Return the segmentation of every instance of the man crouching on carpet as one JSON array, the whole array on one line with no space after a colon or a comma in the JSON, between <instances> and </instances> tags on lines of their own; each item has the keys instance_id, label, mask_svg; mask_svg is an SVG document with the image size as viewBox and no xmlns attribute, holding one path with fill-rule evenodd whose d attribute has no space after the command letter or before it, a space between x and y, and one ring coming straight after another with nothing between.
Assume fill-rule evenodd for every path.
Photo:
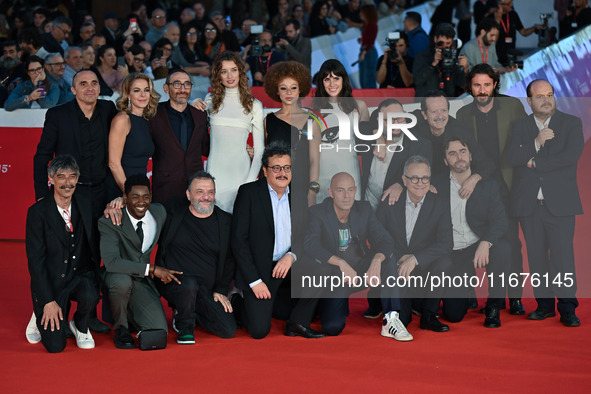
<instances>
[{"instance_id":1,"label":"man crouching on carpet","mask_svg":"<svg viewBox=\"0 0 591 394\"><path fill-rule=\"evenodd\" d=\"M48 175L52 188L52 193L29 208L26 223L26 250L31 281L31 290L36 321L40 336L36 341L40 340L50 353L57 353L63 351L66 345L66 325L63 318L68 318L68 307L70 299L77 302L77 309L69 326L76 339L78 348L90 349L96 346L88 327L89 314L98 301L98 290L95 285L93 267L97 267L98 253L92 241L93 229L88 200L76 198L74 194L80 173L78 165L71 155L62 155L54 158L48 167Z\"/></svg>"},{"instance_id":2,"label":"man crouching on carpet","mask_svg":"<svg viewBox=\"0 0 591 394\"><path fill-rule=\"evenodd\" d=\"M136 345L130 333L130 325L139 330L140 348L145 349L143 335L153 343L150 348L165 348L168 328L159 294L152 280L154 276L166 283L173 281L181 284L176 275L183 273L150 264L150 255L158 240L166 218L166 212L162 204L151 204L150 182L146 175L130 175L125 182L123 201L126 207L121 214L121 225L117 226L105 217L99 218L98 227L101 235L100 244L101 254L106 269L105 284L108 290L108 296L114 320L114 342L116 347L122 349L134 349Z\"/></svg>"}]
</instances>

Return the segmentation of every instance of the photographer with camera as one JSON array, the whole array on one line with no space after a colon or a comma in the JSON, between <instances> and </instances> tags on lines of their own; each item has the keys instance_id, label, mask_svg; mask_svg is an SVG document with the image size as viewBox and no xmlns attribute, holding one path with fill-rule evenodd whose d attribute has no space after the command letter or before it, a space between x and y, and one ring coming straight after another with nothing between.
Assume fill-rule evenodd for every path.
<instances>
[{"instance_id":1,"label":"photographer with camera","mask_svg":"<svg viewBox=\"0 0 591 394\"><path fill-rule=\"evenodd\" d=\"M468 62L465 56L457 56L458 52L458 45L457 40L454 40L455 32L453 25L446 23L441 23L434 28L433 41L429 50L421 52L416 56L413 67L413 74L415 82L415 98L423 97L428 92L432 90L444 90L446 97L457 97L459 89L462 89L465 83L465 75L468 71Z\"/></svg>"},{"instance_id":2,"label":"photographer with camera","mask_svg":"<svg viewBox=\"0 0 591 394\"><path fill-rule=\"evenodd\" d=\"M506 68L499 63L495 45L494 44L498 37L499 33L499 25L491 18L484 18L477 27L478 36L464 45L459 54L466 56L470 70L476 65L483 63L491 66L500 73L511 72L518 68L516 64Z\"/></svg>"},{"instance_id":3,"label":"photographer with camera","mask_svg":"<svg viewBox=\"0 0 591 394\"><path fill-rule=\"evenodd\" d=\"M273 49L273 36L269 30L263 30L262 24L251 27L251 44L246 47L244 53L244 59L247 66L246 71L250 69L252 76L252 86L263 86L264 78L270 66L277 63L285 60L284 56Z\"/></svg>"},{"instance_id":4,"label":"photographer with camera","mask_svg":"<svg viewBox=\"0 0 591 394\"><path fill-rule=\"evenodd\" d=\"M293 60L301 63L309 69L311 66L311 43L310 39L302 36L300 28L300 23L294 19L289 19L286 23L283 36L277 36L276 45L277 50L285 56L287 60Z\"/></svg>"},{"instance_id":5,"label":"photographer with camera","mask_svg":"<svg viewBox=\"0 0 591 394\"><path fill-rule=\"evenodd\" d=\"M572 34L576 31L582 28L591 24L591 9L588 4L588 0L574 0L572 4L568 8L566 12L567 28L566 30L568 35Z\"/></svg>"},{"instance_id":6,"label":"photographer with camera","mask_svg":"<svg viewBox=\"0 0 591 394\"><path fill-rule=\"evenodd\" d=\"M544 26L540 24L536 24L533 26L528 28L524 28L519 16L513 9L513 0L499 0L498 6L499 6L498 10L495 14L495 21L500 24L499 36L496 44L496 48L500 63L506 67L508 64L509 58L508 54L510 49L516 50L516 33L518 32L525 37L530 35Z\"/></svg>"},{"instance_id":7,"label":"photographer with camera","mask_svg":"<svg viewBox=\"0 0 591 394\"><path fill-rule=\"evenodd\" d=\"M388 34L388 48L384 50L384 54L378 60L378 64L376 72L376 78L379 88L406 88L413 86L413 76L410 70L412 70L414 61L413 58L408 55L409 41L407 34L403 32L393 32Z\"/></svg>"}]
</instances>

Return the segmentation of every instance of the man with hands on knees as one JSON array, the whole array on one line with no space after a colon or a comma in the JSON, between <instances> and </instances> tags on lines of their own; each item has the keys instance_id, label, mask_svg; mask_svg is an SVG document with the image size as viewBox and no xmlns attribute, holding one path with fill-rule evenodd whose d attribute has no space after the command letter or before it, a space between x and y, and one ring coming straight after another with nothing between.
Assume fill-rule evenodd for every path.
<instances>
[{"instance_id":1,"label":"man with hands on knees","mask_svg":"<svg viewBox=\"0 0 591 394\"><path fill-rule=\"evenodd\" d=\"M136 346L130 331L136 329L142 332L150 329L152 338L157 338L165 343L167 334L167 323L158 292L152 278L156 277L166 284L172 282L181 283L177 277L181 272L150 264L150 255L158 240L166 218L166 212L163 206L157 203L151 204L150 180L143 174L136 174L128 177L125 183L125 190L123 200L126 208L121 212L112 212L110 221L106 216L99 219L98 226L101 236L100 243L102 256L106 271L104 280L114 320L114 343L117 348L132 349ZM113 223L120 217L120 226Z\"/></svg>"},{"instance_id":2,"label":"man with hands on knees","mask_svg":"<svg viewBox=\"0 0 591 394\"><path fill-rule=\"evenodd\" d=\"M345 329L346 319L349 314L349 296L369 286L378 288L382 284L380 295L384 316L381 335L401 341L409 341L413 339L399 318L402 303L398 298L398 289L386 280L396 276L393 242L388 233L377 219L368 201L355 201L356 187L354 179L349 173L341 172L333 176L328 191L329 196L320 204L310 208L309 224L304 243L305 253L318 263L320 277L330 277L331 289L326 289L318 303L318 311L323 331L329 335L337 336ZM332 287L335 278L343 278L339 286ZM366 248L368 240L372 249Z\"/></svg>"},{"instance_id":3,"label":"man with hands on knees","mask_svg":"<svg viewBox=\"0 0 591 394\"><path fill-rule=\"evenodd\" d=\"M290 146L281 142L273 142L265 149L262 159L264 176L258 180L241 186L234 204L232 228L232 247L236 262L236 286L243 291L243 299L238 294L232 295L231 301L237 320L242 323L252 337L256 339L263 339L270 331L272 317L288 320L284 332L286 336L301 336L307 338L321 338L323 334L310 328L317 300L313 298L303 298L292 301L289 287L293 264L297 262L298 236L293 237L293 244L290 210L291 152Z\"/></svg>"}]
</instances>

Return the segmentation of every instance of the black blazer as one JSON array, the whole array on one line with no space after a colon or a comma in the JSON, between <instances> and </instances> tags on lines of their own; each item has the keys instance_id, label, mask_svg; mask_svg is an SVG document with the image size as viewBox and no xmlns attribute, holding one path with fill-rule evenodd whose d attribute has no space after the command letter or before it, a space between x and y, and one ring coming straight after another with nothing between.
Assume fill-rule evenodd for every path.
<instances>
[{"instance_id":1,"label":"black blazer","mask_svg":"<svg viewBox=\"0 0 591 394\"><path fill-rule=\"evenodd\" d=\"M228 213L215 206L214 211L217 216L219 227L220 246L216 269L216 277L214 283L213 291L222 294L227 294L229 290L230 284L234 276L235 266L230 244L230 236L232 216ZM156 259L156 265L172 269L178 269L166 263L166 254L170 244L175 237L185 216L191 214L188 208L187 199L183 199L180 197L171 199L166 205L167 211L167 219L162 232Z\"/></svg>"},{"instance_id":2,"label":"black blazer","mask_svg":"<svg viewBox=\"0 0 591 394\"><path fill-rule=\"evenodd\" d=\"M439 195L428 192L426 196L417 219L409 244L407 246L406 233L406 212L407 194L405 189L398 202L392 206L382 202L378 208L377 216L394 240L394 247L400 255L413 254L422 268L428 269L435 260L450 254L453 248L453 237L449 201Z\"/></svg>"},{"instance_id":3,"label":"black blazer","mask_svg":"<svg viewBox=\"0 0 591 394\"><path fill-rule=\"evenodd\" d=\"M509 146L507 150L507 159L511 165L515 167L511 196L511 206L515 216L528 216L533 213L539 188L542 188L545 204L554 216L569 216L583 213L577 182L577 163L582 153L584 145L584 138L582 130L582 122L579 118L556 110L549 123L549 128L553 130L555 137L547 142L536 154L534 141L539 132L532 114L515 122ZM527 168L527 162L534 156L536 168Z\"/></svg>"},{"instance_id":4,"label":"black blazer","mask_svg":"<svg viewBox=\"0 0 591 394\"><path fill-rule=\"evenodd\" d=\"M272 205L266 178L263 177L256 181L244 184L239 188L234 205L232 225L232 249L236 264L236 282L238 287L244 290L249 288L249 284L259 279L266 283L270 283L273 266L273 255L275 238ZM294 254L298 255L298 251L294 250Z\"/></svg>"},{"instance_id":5,"label":"black blazer","mask_svg":"<svg viewBox=\"0 0 591 394\"><path fill-rule=\"evenodd\" d=\"M304 241L305 254L318 263L327 265L329 258L338 253L339 245L339 224L331 197L327 197L323 202L310 208L308 228ZM377 253L383 253L386 257L385 263L393 260L396 255L392 240L382 225L377 219L368 201L355 201L350 211L348 220L352 239L358 239L363 248L368 240L371 246L371 257Z\"/></svg>"},{"instance_id":6,"label":"black blazer","mask_svg":"<svg viewBox=\"0 0 591 394\"><path fill-rule=\"evenodd\" d=\"M150 131L155 148L153 158L153 167L152 188L154 201L164 203L172 196L184 196L188 180L195 172L203 169L202 156L209 156L210 141L208 131L206 113L189 106L194 124L193 132L186 151L184 151L170 124L167 111L168 102L159 103L157 113L150 121Z\"/></svg>"},{"instance_id":7,"label":"black blazer","mask_svg":"<svg viewBox=\"0 0 591 394\"><path fill-rule=\"evenodd\" d=\"M411 140L404 135L402 142L403 151L394 153L387 171L383 186L384 190L396 183L403 185L402 178L405 161L412 156L417 155L424 156L430 163L432 160L432 145L430 141L423 138L418 138L416 142ZM373 150L361 153L362 159L361 184L361 192L362 200L364 200L366 191L368 184L371 166L374 157Z\"/></svg>"},{"instance_id":8,"label":"black blazer","mask_svg":"<svg viewBox=\"0 0 591 394\"><path fill-rule=\"evenodd\" d=\"M42 134L38 145L33 164L34 174L35 198L39 199L48 195L49 191L47 184L47 167L49 162L53 159L54 155L66 154L70 154L79 162L81 158L82 150L79 132L78 113L76 108L77 104L76 99L64 104L47 110ZM107 155L108 139L111 122L117 111L113 102L104 100L98 100L97 105L95 109L101 118L104 129L103 135L105 151L105 161L104 166L107 168L108 153Z\"/></svg>"},{"instance_id":9,"label":"black blazer","mask_svg":"<svg viewBox=\"0 0 591 394\"><path fill-rule=\"evenodd\" d=\"M65 224L56 207L53 191L45 198L32 205L28 210L26 224L26 250L31 281L31 289L34 307L36 311L42 310L45 304L58 299L63 290L74 285L66 275L70 269L78 269L84 265L88 268L98 267L100 260L96 246L92 240L96 230L92 224L90 201L83 199L77 199L74 192L72 204L73 208L78 210L79 216L84 227L85 242L90 249L90 258L95 262L87 267L85 262L75 259L69 260L69 245L70 241L65 234L64 229Z\"/></svg>"},{"instance_id":10,"label":"black blazer","mask_svg":"<svg viewBox=\"0 0 591 394\"><path fill-rule=\"evenodd\" d=\"M481 241L488 241L494 245L504 236L508 228L508 221L507 214L501 199L498 184L494 179L484 180L477 182L475 189L466 203L466 219L471 230L479 237ZM450 196L450 175L443 175L437 178L433 183L437 189L442 198L447 201L449 206Z\"/></svg>"}]
</instances>

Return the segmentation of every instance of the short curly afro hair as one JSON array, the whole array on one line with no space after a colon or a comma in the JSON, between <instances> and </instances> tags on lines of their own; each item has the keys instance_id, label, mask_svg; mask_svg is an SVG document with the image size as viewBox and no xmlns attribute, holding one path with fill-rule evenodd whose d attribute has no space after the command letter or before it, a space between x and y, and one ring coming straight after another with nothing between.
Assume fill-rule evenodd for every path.
<instances>
[{"instance_id":1,"label":"short curly afro hair","mask_svg":"<svg viewBox=\"0 0 591 394\"><path fill-rule=\"evenodd\" d=\"M310 92L311 86L311 74L309 69L299 62L293 61L284 61L275 64L268 69L264 79L264 89L268 96L273 100L277 102L281 102L278 92L279 84L286 78L292 78L298 83L300 92L300 97L305 97Z\"/></svg>"}]
</instances>

